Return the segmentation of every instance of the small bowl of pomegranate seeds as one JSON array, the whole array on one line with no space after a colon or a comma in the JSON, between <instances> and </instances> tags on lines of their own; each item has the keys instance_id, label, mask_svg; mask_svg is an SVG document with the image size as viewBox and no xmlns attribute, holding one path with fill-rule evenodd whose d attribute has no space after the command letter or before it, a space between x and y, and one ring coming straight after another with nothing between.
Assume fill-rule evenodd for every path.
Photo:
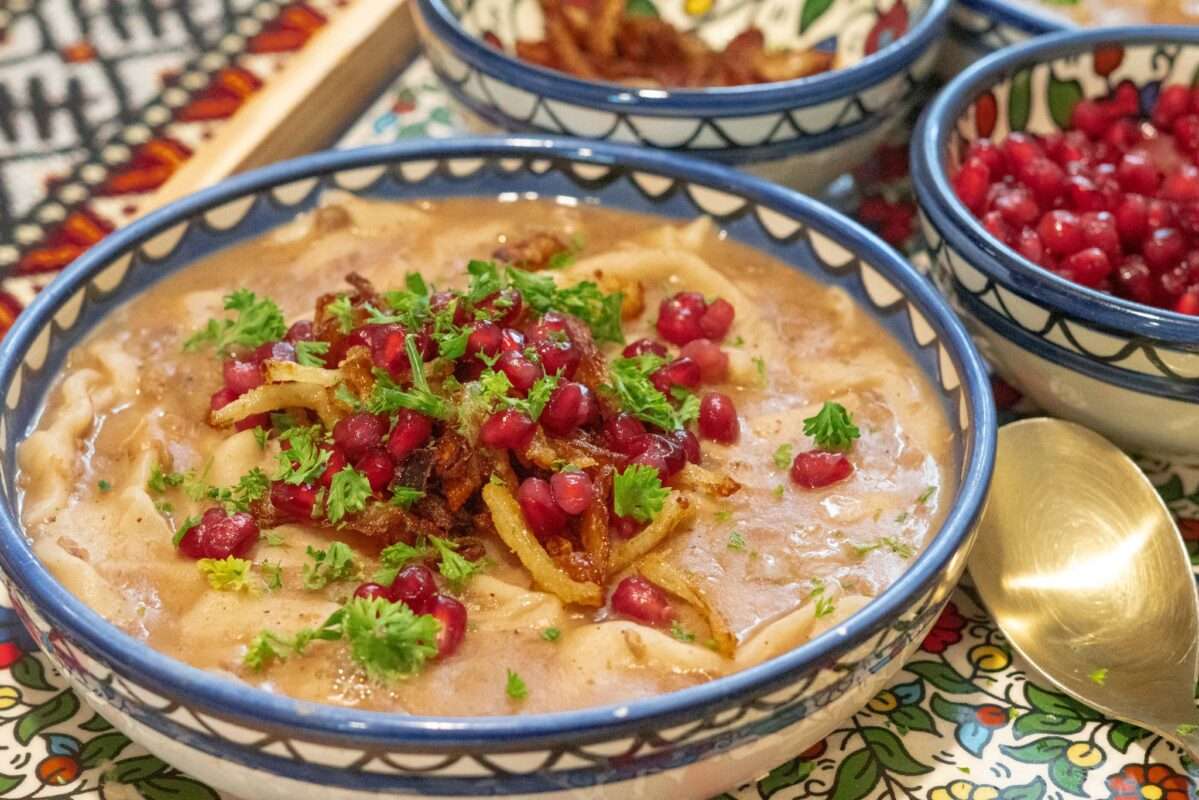
<instances>
[{"instance_id":1,"label":"small bowl of pomegranate seeds","mask_svg":"<svg viewBox=\"0 0 1199 800\"><path fill-rule=\"evenodd\" d=\"M948 0L827 0L803 3L792 0L751 0L726 9L714 7L712 0L494 0L460 3L443 0L420 0L414 6L425 53L463 116L478 130L546 133L637 144L691 154L748 169L781 184L813 194L868 160L917 103L937 61L952 3Z\"/></svg>"},{"instance_id":2,"label":"small bowl of pomegranate seeds","mask_svg":"<svg viewBox=\"0 0 1199 800\"><path fill-rule=\"evenodd\" d=\"M1161 27L1100 30L1057 34L990 57L959 76L935 99L920 122L912 147L913 178L929 243L934 277L982 338L997 370L1045 411L1081 422L1141 452L1199 452L1199 209L1199 93L1191 86L1199 42L1197 30Z\"/></svg>"},{"instance_id":3,"label":"small bowl of pomegranate seeds","mask_svg":"<svg viewBox=\"0 0 1199 800\"><path fill-rule=\"evenodd\" d=\"M490 795L520 798L574 791L595 799L705 797L757 779L816 741L897 675L901 652L931 629L960 576L989 485L997 432L985 364L946 302L908 262L857 223L800 194L701 159L602 142L522 138L432 140L315 155L248 173L167 207L107 237L37 296L0 346L0 568L22 620L78 694L139 743L228 795L267 800Z\"/></svg>"}]
</instances>

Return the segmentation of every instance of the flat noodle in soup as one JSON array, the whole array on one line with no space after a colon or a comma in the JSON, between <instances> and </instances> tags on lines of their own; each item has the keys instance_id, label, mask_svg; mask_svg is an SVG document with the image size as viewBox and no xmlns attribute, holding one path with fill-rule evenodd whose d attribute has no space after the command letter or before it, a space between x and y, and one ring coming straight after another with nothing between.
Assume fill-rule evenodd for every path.
<instances>
[{"instance_id":1,"label":"flat noodle in soup","mask_svg":"<svg viewBox=\"0 0 1199 800\"><path fill-rule=\"evenodd\" d=\"M635 699L695 685L777 656L845 619L896 580L937 529L954 492L950 433L934 391L906 353L846 295L722 236L707 219L685 224L593 207L467 199L393 205L334 194L314 213L163 280L112 314L70 356L37 428L20 447L23 522L42 562L79 598L130 634L171 657L292 697L367 709L423 714L478 715L561 710Z\"/></svg>"}]
</instances>

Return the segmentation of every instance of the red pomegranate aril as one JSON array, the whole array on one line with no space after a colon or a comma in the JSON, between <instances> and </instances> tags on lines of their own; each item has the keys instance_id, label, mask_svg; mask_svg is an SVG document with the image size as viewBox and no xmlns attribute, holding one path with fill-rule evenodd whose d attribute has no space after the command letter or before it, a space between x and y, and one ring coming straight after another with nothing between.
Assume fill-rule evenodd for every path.
<instances>
[{"instance_id":1,"label":"red pomegranate aril","mask_svg":"<svg viewBox=\"0 0 1199 800\"><path fill-rule=\"evenodd\" d=\"M380 448L365 454L355 462L355 468L367 478L373 492L378 493L382 492L393 479L395 472L394 464L386 451Z\"/></svg>"},{"instance_id":2,"label":"red pomegranate aril","mask_svg":"<svg viewBox=\"0 0 1199 800\"><path fill-rule=\"evenodd\" d=\"M1061 197L1065 190L1066 176L1062 168L1046 157L1040 157L1032 160L1020 168L1016 173L1024 184L1028 187L1039 204L1043 207L1050 207Z\"/></svg>"},{"instance_id":3,"label":"red pomegranate aril","mask_svg":"<svg viewBox=\"0 0 1199 800\"><path fill-rule=\"evenodd\" d=\"M249 553L259 536L258 526L250 514L241 511L230 515L221 508L215 506L204 513L199 523L186 533L180 542L180 551L193 558L223 559L231 556L242 557Z\"/></svg>"},{"instance_id":4,"label":"red pomegranate aril","mask_svg":"<svg viewBox=\"0 0 1199 800\"><path fill-rule=\"evenodd\" d=\"M986 164L978 159L971 159L965 163L953 178L953 184L955 192L961 201L975 214L982 212L985 207L990 179L990 171ZM659 324L660 332L662 323L660 315Z\"/></svg>"},{"instance_id":5,"label":"red pomegranate aril","mask_svg":"<svg viewBox=\"0 0 1199 800\"><path fill-rule=\"evenodd\" d=\"M400 409L397 413L395 424L388 439L387 448L388 454L395 463L400 463L414 450L425 445L432 433L432 421L427 417L415 411L408 409Z\"/></svg>"},{"instance_id":6,"label":"red pomegranate aril","mask_svg":"<svg viewBox=\"0 0 1199 800\"><path fill-rule=\"evenodd\" d=\"M589 508L594 498L592 481L585 472L578 471L554 473L549 482L554 501L561 510L570 515L575 516L581 514Z\"/></svg>"},{"instance_id":7,"label":"red pomegranate aril","mask_svg":"<svg viewBox=\"0 0 1199 800\"><path fill-rule=\"evenodd\" d=\"M993 203L994 210L999 212L1007 223L1018 228L1035 224L1041 215L1041 211L1029 190L1021 188L1013 188L997 195Z\"/></svg>"},{"instance_id":8,"label":"red pomegranate aril","mask_svg":"<svg viewBox=\"0 0 1199 800\"><path fill-rule=\"evenodd\" d=\"M665 358L668 352L667 348L662 344L647 338L642 338L627 345L622 351L622 356L626 358L632 358L646 353L650 353Z\"/></svg>"},{"instance_id":9,"label":"red pomegranate aril","mask_svg":"<svg viewBox=\"0 0 1199 800\"><path fill-rule=\"evenodd\" d=\"M822 488L847 479L853 472L853 465L845 454L818 450L813 450L800 453L794 459L791 470L791 477L794 483L804 488L811 489Z\"/></svg>"},{"instance_id":10,"label":"red pomegranate aril","mask_svg":"<svg viewBox=\"0 0 1199 800\"><path fill-rule=\"evenodd\" d=\"M1037 230L1042 242L1048 251L1059 256L1066 256L1078 251L1083 245L1083 238L1080 221L1073 212L1062 210L1053 210L1043 216L1038 226Z\"/></svg>"},{"instance_id":11,"label":"red pomegranate aril","mask_svg":"<svg viewBox=\"0 0 1199 800\"><path fill-rule=\"evenodd\" d=\"M545 374L552 375L556 374L566 379L572 379L581 361L581 351L572 341L543 341L536 344L535 349Z\"/></svg>"},{"instance_id":12,"label":"red pomegranate aril","mask_svg":"<svg viewBox=\"0 0 1199 800\"><path fill-rule=\"evenodd\" d=\"M668 434L683 450L687 461L691 463L698 464L702 463L702 452L699 441L695 434L685 429L679 429Z\"/></svg>"},{"instance_id":13,"label":"red pomegranate aril","mask_svg":"<svg viewBox=\"0 0 1199 800\"><path fill-rule=\"evenodd\" d=\"M610 531L615 538L623 540L631 539L647 526L631 517L624 517L613 514L610 517Z\"/></svg>"},{"instance_id":14,"label":"red pomegranate aril","mask_svg":"<svg viewBox=\"0 0 1199 800\"><path fill-rule=\"evenodd\" d=\"M604 437L609 448L624 455L631 456L636 454L638 445L646 434L646 429L643 423L635 417L625 412L621 412L607 420L604 427Z\"/></svg>"},{"instance_id":15,"label":"red pomegranate aril","mask_svg":"<svg viewBox=\"0 0 1199 800\"><path fill-rule=\"evenodd\" d=\"M366 412L357 412L346 417L337 422L332 431L333 442L351 458L356 458L378 444L387 431L387 421L383 417Z\"/></svg>"},{"instance_id":16,"label":"red pomegranate aril","mask_svg":"<svg viewBox=\"0 0 1199 800\"><path fill-rule=\"evenodd\" d=\"M1063 261L1062 265L1064 269L1069 271L1075 281L1085 286L1093 288L1097 287L1111 274L1112 266L1110 260L1105 252L1097 247L1088 247L1070 256Z\"/></svg>"},{"instance_id":17,"label":"red pomegranate aril","mask_svg":"<svg viewBox=\"0 0 1199 800\"><path fill-rule=\"evenodd\" d=\"M731 398L724 394L710 393L702 398L699 409L698 424L700 435L708 439L725 444L735 443L739 437L740 426L735 407Z\"/></svg>"},{"instance_id":18,"label":"red pomegranate aril","mask_svg":"<svg viewBox=\"0 0 1199 800\"><path fill-rule=\"evenodd\" d=\"M1089 100L1082 100L1076 104L1072 113L1072 126L1080 130L1093 139L1098 139L1106 129L1111 119L1108 109L1099 103Z\"/></svg>"},{"instance_id":19,"label":"red pomegranate aril","mask_svg":"<svg viewBox=\"0 0 1199 800\"><path fill-rule=\"evenodd\" d=\"M526 394L529 390L544 374L541 366L531 361L520 352L505 352L496 363L495 369L505 374L516 392L522 395Z\"/></svg>"},{"instance_id":20,"label":"red pomegranate aril","mask_svg":"<svg viewBox=\"0 0 1199 800\"><path fill-rule=\"evenodd\" d=\"M330 486L334 475L346 467L349 461L344 452L339 449L333 449L330 453L325 469L318 480L319 484L327 489Z\"/></svg>"},{"instance_id":21,"label":"red pomegranate aril","mask_svg":"<svg viewBox=\"0 0 1199 800\"><path fill-rule=\"evenodd\" d=\"M667 341L679 346L704 336L704 332L700 322L704 312L702 295L699 299L701 305L697 311L693 298L685 297L693 293L681 293L670 298L662 299L659 308L659 314L656 326L659 335Z\"/></svg>"},{"instance_id":22,"label":"red pomegranate aril","mask_svg":"<svg viewBox=\"0 0 1199 800\"><path fill-rule=\"evenodd\" d=\"M239 396L263 384L264 380L261 367L258 363L233 359L226 359L223 364L223 374L225 385Z\"/></svg>"},{"instance_id":23,"label":"red pomegranate aril","mask_svg":"<svg viewBox=\"0 0 1199 800\"><path fill-rule=\"evenodd\" d=\"M1195 291L1187 291L1178 299L1174 306L1174 310L1179 313L1190 315L1199 315L1199 292Z\"/></svg>"},{"instance_id":24,"label":"red pomegranate aril","mask_svg":"<svg viewBox=\"0 0 1199 800\"><path fill-rule=\"evenodd\" d=\"M1125 191L1149 195L1157 191L1160 180L1157 168L1145 153L1134 152L1125 154L1119 163L1116 174L1120 185Z\"/></svg>"},{"instance_id":25,"label":"red pomegranate aril","mask_svg":"<svg viewBox=\"0 0 1199 800\"><path fill-rule=\"evenodd\" d=\"M718 342L723 339L731 328L735 317L735 309L733 305L723 298L718 298L709 304L700 319L700 327L703 333L707 338Z\"/></svg>"},{"instance_id":26,"label":"red pomegranate aril","mask_svg":"<svg viewBox=\"0 0 1199 800\"><path fill-rule=\"evenodd\" d=\"M1125 153L1141 140L1141 133L1138 124L1129 119L1120 119L1112 123L1103 134L1103 140L1111 146L1116 153Z\"/></svg>"},{"instance_id":27,"label":"red pomegranate aril","mask_svg":"<svg viewBox=\"0 0 1199 800\"><path fill-rule=\"evenodd\" d=\"M1113 115L1130 116L1141 116L1141 102L1140 89L1132 82L1126 79L1118 85L1109 103L1110 108Z\"/></svg>"},{"instance_id":28,"label":"red pomegranate aril","mask_svg":"<svg viewBox=\"0 0 1199 800\"><path fill-rule=\"evenodd\" d=\"M210 401L210 408L215 411L220 409L237 399L238 395L236 392L228 387L222 387L211 396Z\"/></svg>"},{"instance_id":29,"label":"red pomegranate aril","mask_svg":"<svg viewBox=\"0 0 1199 800\"><path fill-rule=\"evenodd\" d=\"M424 564L408 564L398 572L390 585L386 590L389 598L394 602L403 602L416 614L430 613L437 596L438 588L434 573Z\"/></svg>"},{"instance_id":30,"label":"red pomegranate aril","mask_svg":"<svg viewBox=\"0 0 1199 800\"><path fill-rule=\"evenodd\" d=\"M1109 259L1118 259L1122 253L1120 237L1114 215L1106 211L1085 213L1081 216L1084 244L1089 247L1095 247L1106 253Z\"/></svg>"},{"instance_id":31,"label":"red pomegranate aril","mask_svg":"<svg viewBox=\"0 0 1199 800\"><path fill-rule=\"evenodd\" d=\"M524 450L530 444L536 431L536 424L524 413L516 409L507 409L493 414L483 423L480 429L479 440L484 446L502 449Z\"/></svg>"},{"instance_id":32,"label":"red pomegranate aril","mask_svg":"<svg viewBox=\"0 0 1199 800\"><path fill-rule=\"evenodd\" d=\"M987 232L997 239L1005 243L1011 243L1013 239L1013 233L1011 227L1006 221L1001 213L997 211L990 211L985 214L982 219L983 225Z\"/></svg>"},{"instance_id":33,"label":"red pomegranate aril","mask_svg":"<svg viewBox=\"0 0 1199 800\"><path fill-rule=\"evenodd\" d=\"M1121 203L1116 207L1114 214L1118 231L1123 242L1128 245L1139 245L1147 235L1149 230L1148 217L1148 204L1145 198L1138 194L1130 194L1125 196Z\"/></svg>"},{"instance_id":34,"label":"red pomegranate aril","mask_svg":"<svg viewBox=\"0 0 1199 800\"><path fill-rule=\"evenodd\" d=\"M523 309L523 299L521 294L514 289L508 288L485 298L479 303L479 307L491 313L495 323L500 326L510 326L519 318Z\"/></svg>"},{"instance_id":35,"label":"red pomegranate aril","mask_svg":"<svg viewBox=\"0 0 1199 800\"><path fill-rule=\"evenodd\" d=\"M285 340L293 344L302 341L311 341L315 339L314 325L312 321L306 320L300 320L291 325L285 335Z\"/></svg>"},{"instance_id":36,"label":"red pomegranate aril","mask_svg":"<svg viewBox=\"0 0 1199 800\"><path fill-rule=\"evenodd\" d=\"M359 585L354 592L353 597L367 600L380 599L390 600L390 596L388 588L380 584L372 582L366 582Z\"/></svg>"},{"instance_id":37,"label":"red pomegranate aril","mask_svg":"<svg viewBox=\"0 0 1199 800\"><path fill-rule=\"evenodd\" d=\"M683 346L680 352L683 357L688 358L695 362L699 368L702 382L709 384L723 383L727 380L729 368L729 357L718 344L708 339L696 339Z\"/></svg>"},{"instance_id":38,"label":"red pomegranate aril","mask_svg":"<svg viewBox=\"0 0 1199 800\"><path fill-rule=\"evenodd\" d=\"M505 328L502 333L501 348L501 352L523 352L526 346L526 338L522 332L512 328Z\"/></svg>"},{"instance_id":39,"label":"red pomegranate aril","mask_svg":"<svg viewBox=\"0 0 1199 800\"><path fill-rule=\"evenodd\" d=\"M1154 294L1151 271L1141 256L1136 255L1127 257L1115 272L1115 282L1121 294L1126 297L1145 304L1153 304Z\"/></svg>"},{"instance_id":40,"label":"red pomegranate aril","mask_svg":"<svg viewBox=\"0 0 1199 800\"><path fill-rule=\"evenodd\" d=\"M648 466L658 470L664 479L671 477L683 468L687 462L687 455L681 443L666 435L651 433L644 436L633 446L634 452L630 463Z\"/></svg>"},{"instance_id":41,"label":"red pomegranate aril","mask_svg":"<svg viewBox=\"0 0 1199 800\"><path fill-rule=\"evenodd\" d=\"M254 349L251 360L260 364L267 360L286 362L296 362L295 346L289 341L277 341L265 343Z\"/></svg>"},{"instance_id":42,"label":"red pomegranate aril","mask_svg":"<svg viewBox=\"0 0 1199 800\"><path fill-rule=\"evenodd\" d=\"M567 523L567 515L555 501L550 482L536 477L528 477L521 484L517 492L517 500L531 531L540 539L559 534Z\"/></svg>"},{"instance_id":43,"label":"red pomegranate aril","mask_svg":"<svg viewBox=\"0 0 1199 800\"><path fill-rule=\"evenodd\" d=\"M1183 152L1194 155L1199 151L1199 114L1192 113L1179 117L1174 123L1172 130L1176 144Z\"/></svg>"},{"instance_id":44,"label":"red pomegranate aril","mask_svg":"<svg viewBox=\"0 0 1199 800\"><path fill-rule=\"evenodd\" d=\"M1012 132L1003 142L1001 146L1008 166L1008 171L1014 174L1019 174L1021 170L1033 161L1046 155L1043 149L1034 136L1018 132Z\"/></svg>"},{"instance_id":45,"label":"red pomegranate aril","mask_svg":"<svg viewBox=\"0 0 1199 800\"><path fill-rule=\"evenodd\" d=\"M545 341L560 340L562 336L568 335L566 318L562 314L551 311L543 315L541 319L527 330L526 335L529 342L534 345Z\"/></svg>"},{"instance_id":46,"label":"red pomegranate aril","mask_svg":"<svg viewBox=\"0 0 1199 800\"><path fill-rule=\"evenodd\" d=\"M1002 151L990 139L980 139L971 143L967 150L964 161L975 159L979 160L988 168L990 175L997 179L1003 176L1006 170L1006 163Z\"/></svg>"},{"instance_id":47,"label":"red pomegranate aril","mask_svg":"<svg viewBox=\"0 0 1199 800\"><path fill-rule=\"evenodd\" d=\"M270 419L269 414L264 412L259 414L250 415L234 423L234 429L239 432L246 430L250 430L259 427L266 429L270 424Z\"/></svg>"},{"instance_id":48,"label":"red pomegranate aril","mask_svg":"<svg viewBox=\"0 0 1199 800\"><path fill-rule=\"evenodd\" d=\"M1199 200L1199 168L1187 163L1165 178L1161 186L1161 195L1164 199L1175 202L1185 202Z\"/></svg>"},{"instance_id":49,"label":"red pomegranate aril","mask_svg":"<svg viewBox=\"0 0 1199 800\"><path fill-rule=\"evenodd\" d=\"M675 619L675 612L666 593L656 585L639 576L630 576L623 579L612 593L609 603L613 612L632 620L656 627L665 627Z\"/></svg>"},{"instance_id":50,"label":"red pomegranate aril","mask_svg":"<svg viewBox=\"0 0 1199 800\"><path fill-rule=\"evenodd\" d=\"M1162 228L1153 231L1143 245L1142 254L1147 264L1151 270L1160 271L1170 268L1179 262L1184 255L1186 244L1182 235L1177 229L1169 228Z\"/></svg>"},{"instance_id":51,"label":"red pomegranate aril","mask_svg":"<svg viewBox=\"0 0 1199 800\"><path fill-rule=\"evenodd\" d=\"M694 389L699 387L701 383L701 373L699 365L691 358L683 356L668 364L661 367L650 374L650 381L658 390L669 398L672 387L679 386L688 389Z\"/></svg>"},{"instance_id":52,"label":"red pomegranate aril","mask_svg":"<svg viewBox=\"0 0 1199 800\"><path fill-rule=\"evenodd\" d=\"M1029 260L1039 264L1043 262L1045 255L1045 249L1036 231L1030 228L1024 228L1017 237L1016 246L1017 251L1024 257Z\"/></svg>"},{"instance_id":53,"label":"red pomegranate aril","mask_svg":"<svg viewBox=\"0 0 1199 800\"><path fill-rule=\"evenodd\" d=\"M457 651L466 633L467 621L467 609L462 603L452 597L437 594L428 612L440 623L440 630L437 636L438 659L443 659L451 656Z\"/></svg>"},{"instance_id":54,"label":"red pomegranate aril","mask_svg":"<svg viewBox=\"0 0 1199 800\"><path fill-rule=\"evenodd\" d=\"M316 487L310 484L294 485L276 481L271 484L270 495L271 503L275 510L288 519L295 521L311 520L316 497Z\"/></svg>"},{"instance_id":55,"label":"red pomegranate aril","mask_svg":"<svg viewBox=\"0 0 1199 800\"><path fill-rule=\"evenodd\" d=\"M494 356L501 352L503 336L502 329L494 323L485 321L477 323L468 337L466 347L466 355L474 357L479 355Z\"/></svg>"},{"instance_id":56,"label":"red pomegranate aril","mask_svg":"<svg viewBox=\"0 0 1199 800\"><path fill-rule=\"evenodd\" d=\"M589 421L596 407L589 389L585 385L572 382L566 382L559 385L551 395L539 419L540 423L549 434L556 436L567 436Z\"/></svg>"},{"instance_id":57,"label":"red pomegranate aril","mask_svg":"<svg viewBox=\"0 0 1199 800\"><path fill-rule=\"evenodd\" d=\"M1104 210L1107 205L1107 200L1104 195L1091 179L1083 175L1071 175L1066 180L1066 190L1069 207L1079 211L1097 211ZM1026 224L1031 224L1035 222L1035 218Z\"/></svg>"}]
</instances>

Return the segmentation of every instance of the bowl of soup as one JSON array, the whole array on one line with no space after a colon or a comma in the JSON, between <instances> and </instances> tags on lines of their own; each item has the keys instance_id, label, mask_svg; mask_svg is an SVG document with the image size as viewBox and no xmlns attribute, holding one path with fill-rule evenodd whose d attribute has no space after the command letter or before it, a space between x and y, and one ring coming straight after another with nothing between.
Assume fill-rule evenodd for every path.
<instances>
[{"instance_id":1,"label":"bowl of soup","mask_svg":"<svg viewBox=\"0 0 1199 800\"><path fill-rule=\"evenodd\" d=\"M828 732L875 693L924 637L963 569L992 469L995 421L985 371L965 332L927 281L859 225L794 193L707 162L616 145L532 138L419 143L311 156L238 177L166 208L106 239L39 296L4 342L2 565L15 607L40 644L91 706L155 754L236 796L266 798L489 793L493 795L705 797L763 773Z\"/></svg>"},{"instance_id":2,"label":"bowl of soup","mask_svg":"<svg viewBox=\"0 0 1199 800\"><path fill-rule=\"evenodd\" d=\"M632 143L691 154L740 167L811 194L866 161L913 107L933 68L949 16L949 0L838 0L806 4L768 0L718 4L707 0L640 0L636 2L554 0L544 3L521 0L485 0L464 3L424 0L416 5L418 30L435 71L471 126L480 131L524 131Z\"/></svg>"}]
</instances>

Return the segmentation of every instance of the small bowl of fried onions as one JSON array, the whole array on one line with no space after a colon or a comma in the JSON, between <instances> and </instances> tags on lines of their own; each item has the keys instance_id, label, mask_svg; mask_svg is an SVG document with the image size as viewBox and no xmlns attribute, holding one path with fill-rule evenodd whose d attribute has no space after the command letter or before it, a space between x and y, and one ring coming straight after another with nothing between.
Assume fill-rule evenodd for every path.
<instances>
[{"instance_id":1,"label":"small bowl of fried onions","mask_svg":"<svg viewBox=\"0 0 1199 800\"><path fill-rule=\"evenodd\" d=\"M815 193L867 160L913 107L934 68L951 5L949 0L756 0L745 2L690 0L416 0L418 31L436 72L470 126L482 132L504 131L561 134L681 151L736 166L801 191Z\"/></svg>"}]
</instances>

